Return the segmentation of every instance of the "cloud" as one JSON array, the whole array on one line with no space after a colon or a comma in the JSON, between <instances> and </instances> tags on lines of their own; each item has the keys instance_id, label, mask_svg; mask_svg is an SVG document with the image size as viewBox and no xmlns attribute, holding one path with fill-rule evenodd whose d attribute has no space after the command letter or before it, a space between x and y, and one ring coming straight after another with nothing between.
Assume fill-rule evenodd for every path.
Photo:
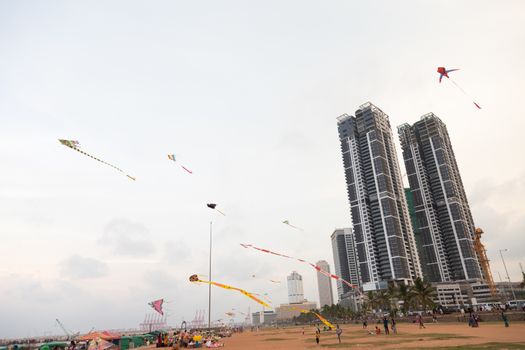
<instances>
[{"instance_id":1,"label":"cloud","mask_svg":"<svg viewBox=\"0 0 525 350\"><path fill-rule=\"evenodd\" d=\"M183 263L187 261L190 256L190 251L191 247L182 241L168 241L163 245L164 255L163 260L170 265L174 265Z\"/></svg>"},{"instance_id":2,"label":"cloud","mask_svg":"<svg viewBox=\"0 0 525 350\"><path fill-rule=\"evenodd\" d=\"M150 255L154 253L156 249L149 239L149 231L143 224L124 219L118 219L110 222L105 228L104 233L98 243L110 247L115 254L125 256L141 257Z\"/></svg>"},{"instance_id":3,"label":"cloud","mask_svg":"<svg viewBox=\"0 0 525 350\"><path fill-rule=\"evenodd\" d=\"M61 276L74 279L81 279L98 278L103 277L107 275L109 270L107 264L96 259L88 257L84 257L77 255L73 255L59 263L60 267L60 272Z\"/></svg>"},{"instance_id":4,"label":"cloud","mask_svg":"<svg viewBox=\"0 0 525 350\"><path fill-rule=\"evenodd\" d=\"M152 289L161 294L173 294L173 292L179 288L181 281L173 276L169 272L162 270L149 270L144 273L144 279L147 285Z\"/></svg>"},{"instance_id":5,"label":"cloud","mask_svg":"<svg viewBox=\"0 0 525 350\"><path fill-rule=\"evenodd\" d=\"M80 296L85 297L86 295L85 291L75 285L70 281L59 279L46 280L34 275L29 275L11 274L0 279L0 294L5 293L4 295L11 300L22 301L25 303L35 302L36 303L61 303L74 297ZM17 306L22 304L15 303Z\"/></svg>"}]
</instances>

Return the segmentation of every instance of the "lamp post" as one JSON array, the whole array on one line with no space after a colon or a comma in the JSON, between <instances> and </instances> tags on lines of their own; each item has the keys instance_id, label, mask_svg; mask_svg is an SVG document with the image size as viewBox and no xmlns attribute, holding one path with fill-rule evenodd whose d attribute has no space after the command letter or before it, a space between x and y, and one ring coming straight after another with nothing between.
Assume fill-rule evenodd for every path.
<instances>
[{"instance_id":1,"label":"lamp post","mask_svg":"<svg viewBox=\"0 0 525 350\"><path fill-rule=\"evenodd\" d=\"M506 272L507 278L508 281L511 288L512 293L513 297L513 300L516 300L516 296L512 285L508 271L504 260L502 252L504 251L508 251L508 249L502 249L504 250L499 250L502 261Z\"/></svg>"},{"instance_id":2,"label":"lamp post","mask_svg":"<svg viewBox=\"0 0 525 350\"><path fill-rule=\"evenodd\" d=\"M212 253L212 221L210 221L210 235L209 239L210 243L209 254L209 280L212 281L211 269L212 263L211 265ZM209 301L208 320L208 330L211 331L211 284L209 284Z\"/></svg>"}]
</instances>

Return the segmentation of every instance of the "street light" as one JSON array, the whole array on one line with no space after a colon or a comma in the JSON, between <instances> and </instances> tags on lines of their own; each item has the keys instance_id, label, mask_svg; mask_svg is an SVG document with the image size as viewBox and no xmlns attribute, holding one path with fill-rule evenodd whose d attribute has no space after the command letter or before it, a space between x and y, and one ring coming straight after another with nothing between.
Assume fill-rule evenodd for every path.
<instances>
[{"instance_id":1,"label":"street light","mask_svg":"<svg viewBox=\"0 0 525 350\"><path fill-rule=\"evenodd\" d=\"M211 271L212 261L212 221L210 221L210 225L209 242L210 243L209 250L209 280L211 281L212 279ZM209 285L209 293L208 297L209 301L208 316L208 329L211 333L211 283Z\"/></svg>"},{"instance_id":2,"label":"street light","mask_svg":"<svg viewBox=\"0 0 525 350\"><path fill-rule=\"evenodd\" d=\"M501 250L500 248L499 252L505 269L507 276L508 281L511 288L512 293L513 297L513 300L516 300L516 296L511 282L507 268L504 260L502 252L504 251L508 251L508 249L505 249Z\"/></svg>"}]
</instances>

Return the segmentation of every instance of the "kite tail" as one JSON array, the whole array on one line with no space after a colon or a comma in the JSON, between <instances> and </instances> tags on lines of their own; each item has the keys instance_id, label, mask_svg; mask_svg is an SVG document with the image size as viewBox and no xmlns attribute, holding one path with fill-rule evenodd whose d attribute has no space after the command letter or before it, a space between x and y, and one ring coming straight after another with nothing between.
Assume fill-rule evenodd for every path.
<instances>
[{"instance_id":1,"label":"kite tail","mask_svg":"<svg viewBox=\"0 0 525 350\"><path fill-rule=\"evenodd\" d=\"M187 172L191 174L193 174L193 172L184 166L182 165L180 165L182 168L183 169Z\"/></svg>"},{"instance_id":2,"label":"kite tail","mask_svg":"<svg viewBox=\"0 0 525 350\"><path fill-rule=\"evenodd\" d=\"M302 309L297 308L293 307L292 309L300 311L302 313L306 314L311 313L315 315L321 322L330 328L337 328L332 324L325 318L319 314L313 311Z\"/></svg>"},{"instance_id":3,"label":"kite tail","mask_svg":"<svg viewBox=\"0 0 525 350\"><path fill-rule=\"evenodd\" d=\"M253 295L253 294L246 291L242 289L231 286L216 282L203 280L196 278L198 279L191 280L190 278L190 281L210 284L224 289L228 289L235 290L250 298L260 304L266 307L271 308L271 306L262 300L261 300Z\"/></svg>"},{"instance_id":4,"label":"kite tail","mask_svg":"<svg viewBox=\"0 0 525 350\"><path fill-rule=\"evenodd\" d=\"M335 328L334 325L329 322L329 321L319 314L315 312L311 311L310 312L317 316L318 319L324 324L330 328Z\"/></svg>"},{"instance_id":5,"label":"kite tail","mask_svg":"<svg viewBox=\"0 0 525 350\"><path fill-rule=\"evenodd\" d=\"M225 213L224 213L218 209L216 207L215 210L224 216L226 216Z\"/></svg>"},{"instance_id":6,"label":"kite tail","mask_svg":"<svg viewBox=\"0 0 525 350\"><path fill-rule=\"evenodd\" d=\"M328 277L342 282L346 284L350 287L360 293L358 286L354 285L351 283L345 280L339 276L332 274L322 269L318 266L310 262L305 261L305 260L285 255L267 250L262 248L256 247L250 244L241 244L242 247L247 248L251 248L266 253L274 255L299 261L299 262L304 263L309 265L324 275Z\"/></svg>"},{"instance_id":7,"label":"kite tail","mask_svg":"<svg viewBox=\"0 0 525 350\"><path fill-rule=\"evenodd\" d=\"M114 165L104 161L83 151L78 148L70 146L71 145L65 145L68 147L97 161L109 166L122 173L131 179L135 181L137 179L127 174L121 169L115 166Z\"/></svg>"}]
</instances>

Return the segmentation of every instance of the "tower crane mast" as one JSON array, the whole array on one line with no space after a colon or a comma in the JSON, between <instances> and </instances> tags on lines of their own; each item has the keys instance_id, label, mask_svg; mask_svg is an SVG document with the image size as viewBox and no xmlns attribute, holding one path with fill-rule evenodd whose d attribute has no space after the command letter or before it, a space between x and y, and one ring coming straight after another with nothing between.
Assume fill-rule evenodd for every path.
<instances>
[{"instance_id":1,"label":"tower crane mast","mask_svg":"<svg viewBox=\"0 0 525 350\"><path fill-rule=\"evenodd\" d=\"M474 248L478 256L485 279L488 286L491 294L494 299L498 299L498 292L493 279L490 267L489 260L487 256L485 248L481 241L481 235L485 232L480 228L475 228L474 244Z\"/></svg>"}]
</instances>

